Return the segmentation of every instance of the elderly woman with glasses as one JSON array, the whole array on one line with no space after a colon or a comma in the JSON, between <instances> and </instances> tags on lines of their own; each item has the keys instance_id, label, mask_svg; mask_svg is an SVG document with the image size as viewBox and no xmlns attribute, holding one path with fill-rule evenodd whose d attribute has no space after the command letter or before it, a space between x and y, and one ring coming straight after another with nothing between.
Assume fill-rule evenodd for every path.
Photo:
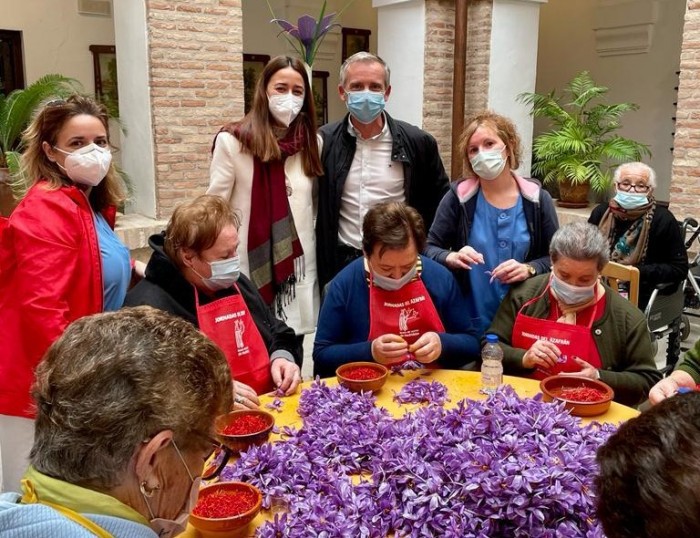
<instances>
[{"instance_id":1,"label":"elderly woman with glasses","mask_svg":"<svg viewBox=\"0 0 700 538\"><path fill-rule=\"evenodd\" d=\"M50 349L37 370L34 394L37 407L35 439L28 468L22 481L22 493L7 493L0 496L0 529L9 536L56 537L103 537L157 538L172 537L183 531L198 494L203 464L212 452L213 423L216 416L232 409L232 384L227 361L220 349L188 322L147 306L88 316L73 323Z\"/></svg>"},{"instance_id":2,"label":"elderly woman with glasses","mask_svg":"<svg viewBox=\"0 0 700 538\"><path fill-rule=\"evenodd\" d=\"M534 277L512 288L501 304L489 331L498 335L504 351L504 372L508 374L539 378L560 373L599 379L611 386L615 392L615 400L628 406L641 402L661 376L655 366L650 336L643 313L617 293L599 282L600 272L608 261L608 246L600 231L588 223L576 222L561 227L553 236L549 250L552 262L552 273Z\"/></svg>"},{"instance_id":3,"label":"elderly woman with glasses","mask_svg":"<svg viewBox=\"0 0 700 538\"><path fill-rule=\"evenodd\" d=\"M657 203L653 194L656 187L656 174L652 168L640 162L621 164L614 173L615 195L608 203L597 206L591 214L588 221L599 227L608 241L611 261L636 266L640 272L640 287L639 306L644 310L655 287L661 284L678 284L685 279L688 268L687 253L679 226L675 218L668 208ZM677 286L672 286L668 291L673 291Z\"/></svg>"}]
</instances>

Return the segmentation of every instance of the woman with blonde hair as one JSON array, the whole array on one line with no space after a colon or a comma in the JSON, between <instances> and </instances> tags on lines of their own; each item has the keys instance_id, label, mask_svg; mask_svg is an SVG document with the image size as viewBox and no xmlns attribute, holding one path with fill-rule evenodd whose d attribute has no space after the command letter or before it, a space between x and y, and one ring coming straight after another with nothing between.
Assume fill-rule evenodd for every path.
<instances>
[{"instance_id":1,"label":"woman with blonde hair","mask_svg":"<svg viewBox=\"0 0 700 538\"><path fill-rule=\"evenodd\" d=\"M268 305L273 305L277 314L300 336L314 331L319 304L319 291L316 282L316 249L313 223L315 214L314 179L322 173L317 142L313 94L304 66L299 59L278 55L267 64L257 82L251 110L243 119L224 125L215 139L210 170L210 183L207 193L221 196L234 208L241 211L240 242L241 269L253 282Z\"/></svg>"},{"instance_id":2,"label":"woman with blonde hair","mask_svg":"<svg viewBox=\"0 0 700 538\"><path fill-rule=\"evenodd\" d=\"M111 160L107 111L88 97L74 95L69 98L51 101L41 108L24 134L24 150L21 160L23 176L33 183L4 226L0 226L0 367L0 443L3 447L3 473L6 487L16 487L33 439L33 410L30 401L30 387L34 379L34 369L44 353L74 319L106 310L116 310L122 305L132 273L129 252L114 233L116 207L123 199L120 181Z\"/></svg>"}]
</instances>

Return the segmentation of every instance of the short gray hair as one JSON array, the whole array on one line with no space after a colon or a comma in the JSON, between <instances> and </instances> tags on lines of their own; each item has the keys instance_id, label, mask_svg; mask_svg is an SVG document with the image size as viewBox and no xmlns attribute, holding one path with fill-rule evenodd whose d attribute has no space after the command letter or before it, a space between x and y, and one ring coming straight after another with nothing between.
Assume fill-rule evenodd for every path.
<instances>
[{"instance_id":1,"label":"short gray hair","mask_svg":"<svg viewBox=\"0 0 700 538\"><path fill-rule=\"evenodd\" d=\"M618 183L621 179L623 171L635 168L641 169L646 173L648 185L651 189L655 189L657 185L655 171L651 167L644 163L640 162L632 162L619 165L614 172L613 179L614 183Z\"/></svg>"},{"instance_id":2,"label":"short gray hair","mask_svg":"<svg viewBox=\"0 0 700 538\"><path fill-rule=\"evenodd\" d=\"M579 261L596 260L598 271L602 270L609 260L609 246L606 239L597 227L587 222L573 222L563 226L556 231L551 240L549 250L552 263L554 263L563 257Z\"/></svg>"},{"instance_id":3,"label":"short gray hair","mask_svg":"<svg viewBox=\"0 0 700 538\"><path fill-rule=\"evenodd\" d=\"M344 88L347 78L347 71L350 65L357 62L366 63L371 63L376 62L383 66L385 74L385 88L390 87L390 69L384 60L378 56L375 55L368 52L361 51L352 55L345 60L340 68L339 77L339 84Z\"/></svg>"},{"instance_id":4,"label":"short gray hair","mask_svg":"<svg viewBox=\"0 0 700 538\"><path fill-rule=\"evenodd\" d=\"M163 430L172 430L179 447L185 451L202 444L202 434L210 434L215 417L230 410L232 406L232 383L228 364L220 349L187 321L147 306L143 306L85 317L73 322L50 348L37 369L34 395L38 409L35 426L35 439L29 460L38 471L71 483L110 489L122 482L133 454L141 444Z\"/></svg>"}]
</instances>

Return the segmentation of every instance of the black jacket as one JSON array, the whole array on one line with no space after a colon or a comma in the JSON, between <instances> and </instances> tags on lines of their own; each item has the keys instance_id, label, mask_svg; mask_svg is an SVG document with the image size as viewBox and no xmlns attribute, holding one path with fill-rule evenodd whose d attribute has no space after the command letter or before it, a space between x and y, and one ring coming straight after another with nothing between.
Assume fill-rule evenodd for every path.
<instances>
[{"instance_id":1,"label":"black jacket","mask_svg":"<svg viewBox=\"0 0 700 538\"><path fill-rule=\"evenodd\" d=\"M639 308L644 309L655 287L660 284L671 283L678 284L686 278L688 269L688 258L679 224L669 209L657 203L651 223L646 256L642 263L637 265L640 273ZM614 219L614 239L615 243L624 234L635 221L626 221L619 219ZM594 208L587 222L598 226L605 212L609 208L608 203L603 203ZM673 291L673 286L668 292Z\"/></svg>"},{"instance_id":2,"label":"black jacket","mask_svg":"<svg viewBox=\"0 0 700 538\"><path fill-rule=\"evenodd\" d=\"M349 113L343 120L323 126L319 131L323 139L322 163L325 175L318 180L319 195L316 227L317 249L317 264L321 291L341 268L341 257L338 252L338 235L341 198L345 182L355 154L356 138L348 132ZM440 157L436 140L428 133L408 123L394 119L385 112L385 117L392 136L392 161L402 162L404 171L404 190L407 203L420 213L425 223L426 231L430 227L440 200L448 188L449 180Z\"/></svg>"},{"instance_id":3,"label":"black jacket","mask_svg":"<svg viewBox=\"0 0 700 538\"><path fill-rule=\"evenodd\" d=\"M175 315L184 319L198 327L195 302L195 289L184 277L178 268L163 251L164 234L154 234L149 239L149 244L154 251L147 265L144 279L128 292L124 306L148 305ZM299 365L301 360L294 331L274 316L253 284L245 275L241 274L237 284L270 355L276 350L288 351ZM198 292L201 305L226 296L237 294L234 288L218 291L213 298Z\"/></svg>"}]
</instances>

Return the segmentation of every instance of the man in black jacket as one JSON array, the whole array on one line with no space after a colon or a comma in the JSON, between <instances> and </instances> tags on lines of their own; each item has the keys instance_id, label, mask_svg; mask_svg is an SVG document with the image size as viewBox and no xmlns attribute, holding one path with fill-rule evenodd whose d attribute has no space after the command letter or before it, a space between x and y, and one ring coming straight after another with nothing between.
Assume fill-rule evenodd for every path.
<instances>
[{"instance_id":1,"label":"man in black jacket","mask_svg":"<svg viewBox=\"0 0 700 538\"><path fill-rule=\"evenodd\" d=\"M410 124L394 119L383 110L391 91L389 68L381 58L366 52L359 52L348 58L340 69L339 95L350 111L343 120L323 126L319 131L323 140L322 159L325 175L319 179L319 201L316 226L317 244L317 264L321 290L348 263L361 255L361 227L365 213L379 202L404 201L419 211L428 229L431 224L438 204L447 190L449 181L440 157L435 139L428 133Z\"/></svg>"}]
</instances>

